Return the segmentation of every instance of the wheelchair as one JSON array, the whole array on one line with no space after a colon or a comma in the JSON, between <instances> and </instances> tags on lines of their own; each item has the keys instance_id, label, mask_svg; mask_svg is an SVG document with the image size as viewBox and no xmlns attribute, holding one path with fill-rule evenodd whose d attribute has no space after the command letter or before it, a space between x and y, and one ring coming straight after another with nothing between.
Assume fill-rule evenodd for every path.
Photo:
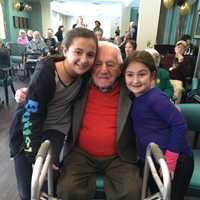
<instances>
[{"instance_id":1,"label":"wheelchair","mask_svg":"<svg viewBox=\"0 0 200 200\"><path fill-rule=\"evenodd\" d=\"M163 154L157 144L153 143L150 143L147 148L146 153L145 164L143 180L141 200L170 200L171 192L171 180L169 170L165 160ZM150 194L148 197L148 178L151 171L151 173L153 178L157 186L159 191L154 194ZM162 181L159 175L159 173L156 167L155 166L156 163L160 168L160 172L162 175Z\"/></svg>"},{"instance_id":2,"label":"wheelchair","mask_svg":"<svg viewBox=\"0 0 200 200\"><path fill-rule=\"evenodd\" d=\"M143 181L142 189L141 200L170 200L171 186L171 182L168 168L161 151L158 146L154 143L150 143L147 148ZM52 151L50 141L46 139L41 145L36 157L36 161L33 170L31 186L31 200L36 200L40 199L42 187L47 177L48 187L48 191L46 195L48 200L62 200L53 196L54 194L54 189L52 163ZM104 181L102 175L97 175L96 184L96 193L94 198L100 200L106 199L104 191ZM150 196L146 196L148 195L147 191L148 187L148 178L150 171L159 189L159 192ZM155 161L160 165L161 171L163 175L163 180L161 180L156 169L155 165Z\"/></svg>"}]
</instances>

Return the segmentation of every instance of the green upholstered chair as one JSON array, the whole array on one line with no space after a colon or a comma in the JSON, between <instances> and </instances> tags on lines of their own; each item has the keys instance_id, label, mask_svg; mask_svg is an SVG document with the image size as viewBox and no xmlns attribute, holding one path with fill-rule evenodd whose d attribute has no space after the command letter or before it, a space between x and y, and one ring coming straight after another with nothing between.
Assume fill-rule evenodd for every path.
<instances>
[{"instance_id":1,"label":"green upholstered chair","mask_svg":"<svg viewBox=\"0 0 200 200\"><path fill-rule=\"evenodd\" d=\"M13 93L14 94L15 94L15 90L13 84L12 77L11 75L12 69L10 61L10 54L8 49L6 48L0 48L0 87L3 87L4 89L6 102L7 106L9 103L8 90L8 86L10 86Z\"/></svg>"},{"instance_id":2,"label":"green upholstered chair","mask_svg":"<svg viewBox=\"0 0 200 200\"><path fill-rule=\"evenodd\" d=\"M195 132L194 142L193 143L193 148L196 148L200 132L200 104L179 104L179 106L187 122L188 128L190 130ZM188 194L189 196L200 197L200 149L193 149L194 157L194 169L193 176L192 176L188 190Z\"/></svg>"},{"instance_id":3,"label":"green upholstered chair","mask_svg":"<svg viewBox=\"0 0 200 200\"><path fill-rule=\"evenodd\" d=\"M10 49L11 62L12 66L14 64L21 66L24 62L24 58L26 49L26 45L21 45L16 43L8 42L7 44L7 48Z\"/></svg>"},{"instance_id":4,"label":"green upholstered chair","mask_svg":"<svg viewBox=\"0 0 200 200\"><path fill-rule=\"evenodd\" d=\"M194 100L196 102L200 103L200 86L199 81L200 79L196 78L198 77L193 77L192 82L192 86L191 90L188 95L189 98Z\"/></svg>"},{"instance_id":5,"label":"green upholstered chair","mask_svg":"<svg viewBox=\"0 0 200 200\"><path fill-rule=\"evenodd\" d=\"M95 199L106 199L105 193L104 190L104 175L100 174L97 174L96 181L96 191L94 200Z\"/></svg>"},{"instance_id":6,"label":"green upholstered chair","mask_svg":"<svg viewBox=\"0 0 200 200\"><path fill-rule=\"evenodd\" d=\"M190 184L188 190L188 195L198 197L200 197L200 150L195 149L194 151L193 149L194 161L194 170L192 178L190 182Z\"/></svg>"}]
</instances>

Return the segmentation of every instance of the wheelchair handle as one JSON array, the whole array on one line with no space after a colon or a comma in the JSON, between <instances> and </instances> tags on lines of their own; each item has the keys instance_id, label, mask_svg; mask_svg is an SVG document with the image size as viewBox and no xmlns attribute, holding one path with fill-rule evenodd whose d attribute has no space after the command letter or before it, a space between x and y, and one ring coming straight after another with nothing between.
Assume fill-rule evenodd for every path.
<instances>
[{"instance_id":1,"label":"wheelchair handle","mask_svg":"<svg viewBox=\"0 0 200 200\"><path fill-rule=\"evenodd\" d=\"M46 178L47 172L48 174L48 194L51 196L53 196L53 177L51 165L52 159L52 151L51 147L50 142L51 141L47 140L42 143L38 152L36 158L35 164L33 170L31 184L31 200L38 200L41 192L41 189Z\"/></svg>"},{"instance_id":2,"label":"wheelchair handle","mask_svg":"<svg viewBox=\"0 0 200 200\"><path fill-rule=\"evenodd\" d=\"M159 190L159 191L158 195L160 199L165 200L170 200L171 188L171 181L169 171L165 160L163 154L158 145L154 143L150 143L147 148L146 155L145 164L143 181L142 190L141 200L150 200L152 196L149 198L145 198L147 193L148 181L149 172L151 171L152 176ZM154 161L152 158L153 156L157 162L157 163L160 167L161 172L163 177L163 180L160 179L159 174L155 166Z\"/></svg>"},{"instance_id":3,"label":"wheelchair handle","mask_svg":"<svg viewBox=\"0 0 200 200\"><path fill-rule=\"evenodd\" d=\"M156 160L164 159L163 153L161 151L157 144L153 143L149 143L151 144L147 147L151 149L151 152L154 157L155 159L156 157Z\"/></svg>"},{"instance_id":4,"label":"wheelchair handle","mask_svg":"<svg viewBox=\"0 0 200 200\"><path fill-rule=\"evenodd\" d=\"M46 158L48 151L50 147L50 142L51 141L47 140L46 141L42 143L37 154L36 159L39 157L42 157L44 160Z\"/></svg>"}]
</instances>

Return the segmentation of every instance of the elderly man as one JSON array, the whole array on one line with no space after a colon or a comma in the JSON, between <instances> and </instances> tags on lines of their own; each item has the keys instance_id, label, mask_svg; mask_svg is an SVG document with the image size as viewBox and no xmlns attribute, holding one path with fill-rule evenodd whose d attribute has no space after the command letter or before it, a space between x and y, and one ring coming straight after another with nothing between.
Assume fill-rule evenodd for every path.
<instances>
[{"instance_id":1,"label":"elderly man","mask_svg":"<svg viewBox=\"0 0 200 200\"><path fill-rule=\"evenodd\" d=\"M105 41L99 43L99 50L97 60L92 72L92 80L86 86L80 99L75 103L73 112L72 139L74 146L72 150L65 158L64 167L58 185L58 195L65 200L69 199L86 200L90 199L94 196L95 188L95 181L97 172L104 174L105 184L105 190L107 199L119 199L128 200L139 199L139 183L138 168L132 163L136 162L135 138L131 133L129 121L129 112L131 105L127 90L120 80L122 59L119 48L113 44Z\"/></svg>"},{"instance_id":2,"label":"elderly man","mask_svg":"<svg viewBox=\"0 0 200 200\"><path fill-rule=\"evenodd\" d=\"M85 83L85 88L79 98L75 103L73 111L72 131L69 136L73 145L72 150L67 155L64 160L64 166L60 178L58 182L57 191L58 196L64 200L86 200L94 198L96 174L99 173L104 174L105 186L105 191L107 199L122 200L136 200L140 199L140 181L138 169L136 165L136 159L137 161L135 138L131 131L131 127L129 119L129 113L131 106L131 101L128 95L128 91L121 79L121 66L122 60L119 48L110 42L103 41L99 43L99 50L97 60L92 72L92 76L91 81Z\"/></svg>"}]
</instances>

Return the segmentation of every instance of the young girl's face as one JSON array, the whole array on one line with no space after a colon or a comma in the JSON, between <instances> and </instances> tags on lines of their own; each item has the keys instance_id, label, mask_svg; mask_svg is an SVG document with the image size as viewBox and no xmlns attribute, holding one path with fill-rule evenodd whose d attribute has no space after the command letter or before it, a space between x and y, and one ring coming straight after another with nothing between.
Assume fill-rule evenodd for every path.
<instances>
[{"instance_id":1,"label":"young girl's face","mask_svg":"<svg viewBox=\"0 0 200 200\"><path fill-rule=\"evenodd\" d=\"M74 77L81 75L88 71L93 66L95 59L97 51L97 47L95 42L93 39L80 37L78 38L74 38L72 43L67 50L67 48L64 48L63 52L66 59L65 61L66 63L65 65L66 69L71 76Z\"/></svg>"},{"instance_id":2,"label":"young girl's face","mask_svg":"<svg viewBox=\"0 0 200 200\"><path fill-rule=\"evenodd\" d=\"M135 96L137 97L142 95L152 88L154 87L155 77L155 72L151 73L150 71L145 64L138 62L131 62L128 66L125 72L125 78L126 84L129 90L134 93Z\"/></svg>"}]
</instances>

